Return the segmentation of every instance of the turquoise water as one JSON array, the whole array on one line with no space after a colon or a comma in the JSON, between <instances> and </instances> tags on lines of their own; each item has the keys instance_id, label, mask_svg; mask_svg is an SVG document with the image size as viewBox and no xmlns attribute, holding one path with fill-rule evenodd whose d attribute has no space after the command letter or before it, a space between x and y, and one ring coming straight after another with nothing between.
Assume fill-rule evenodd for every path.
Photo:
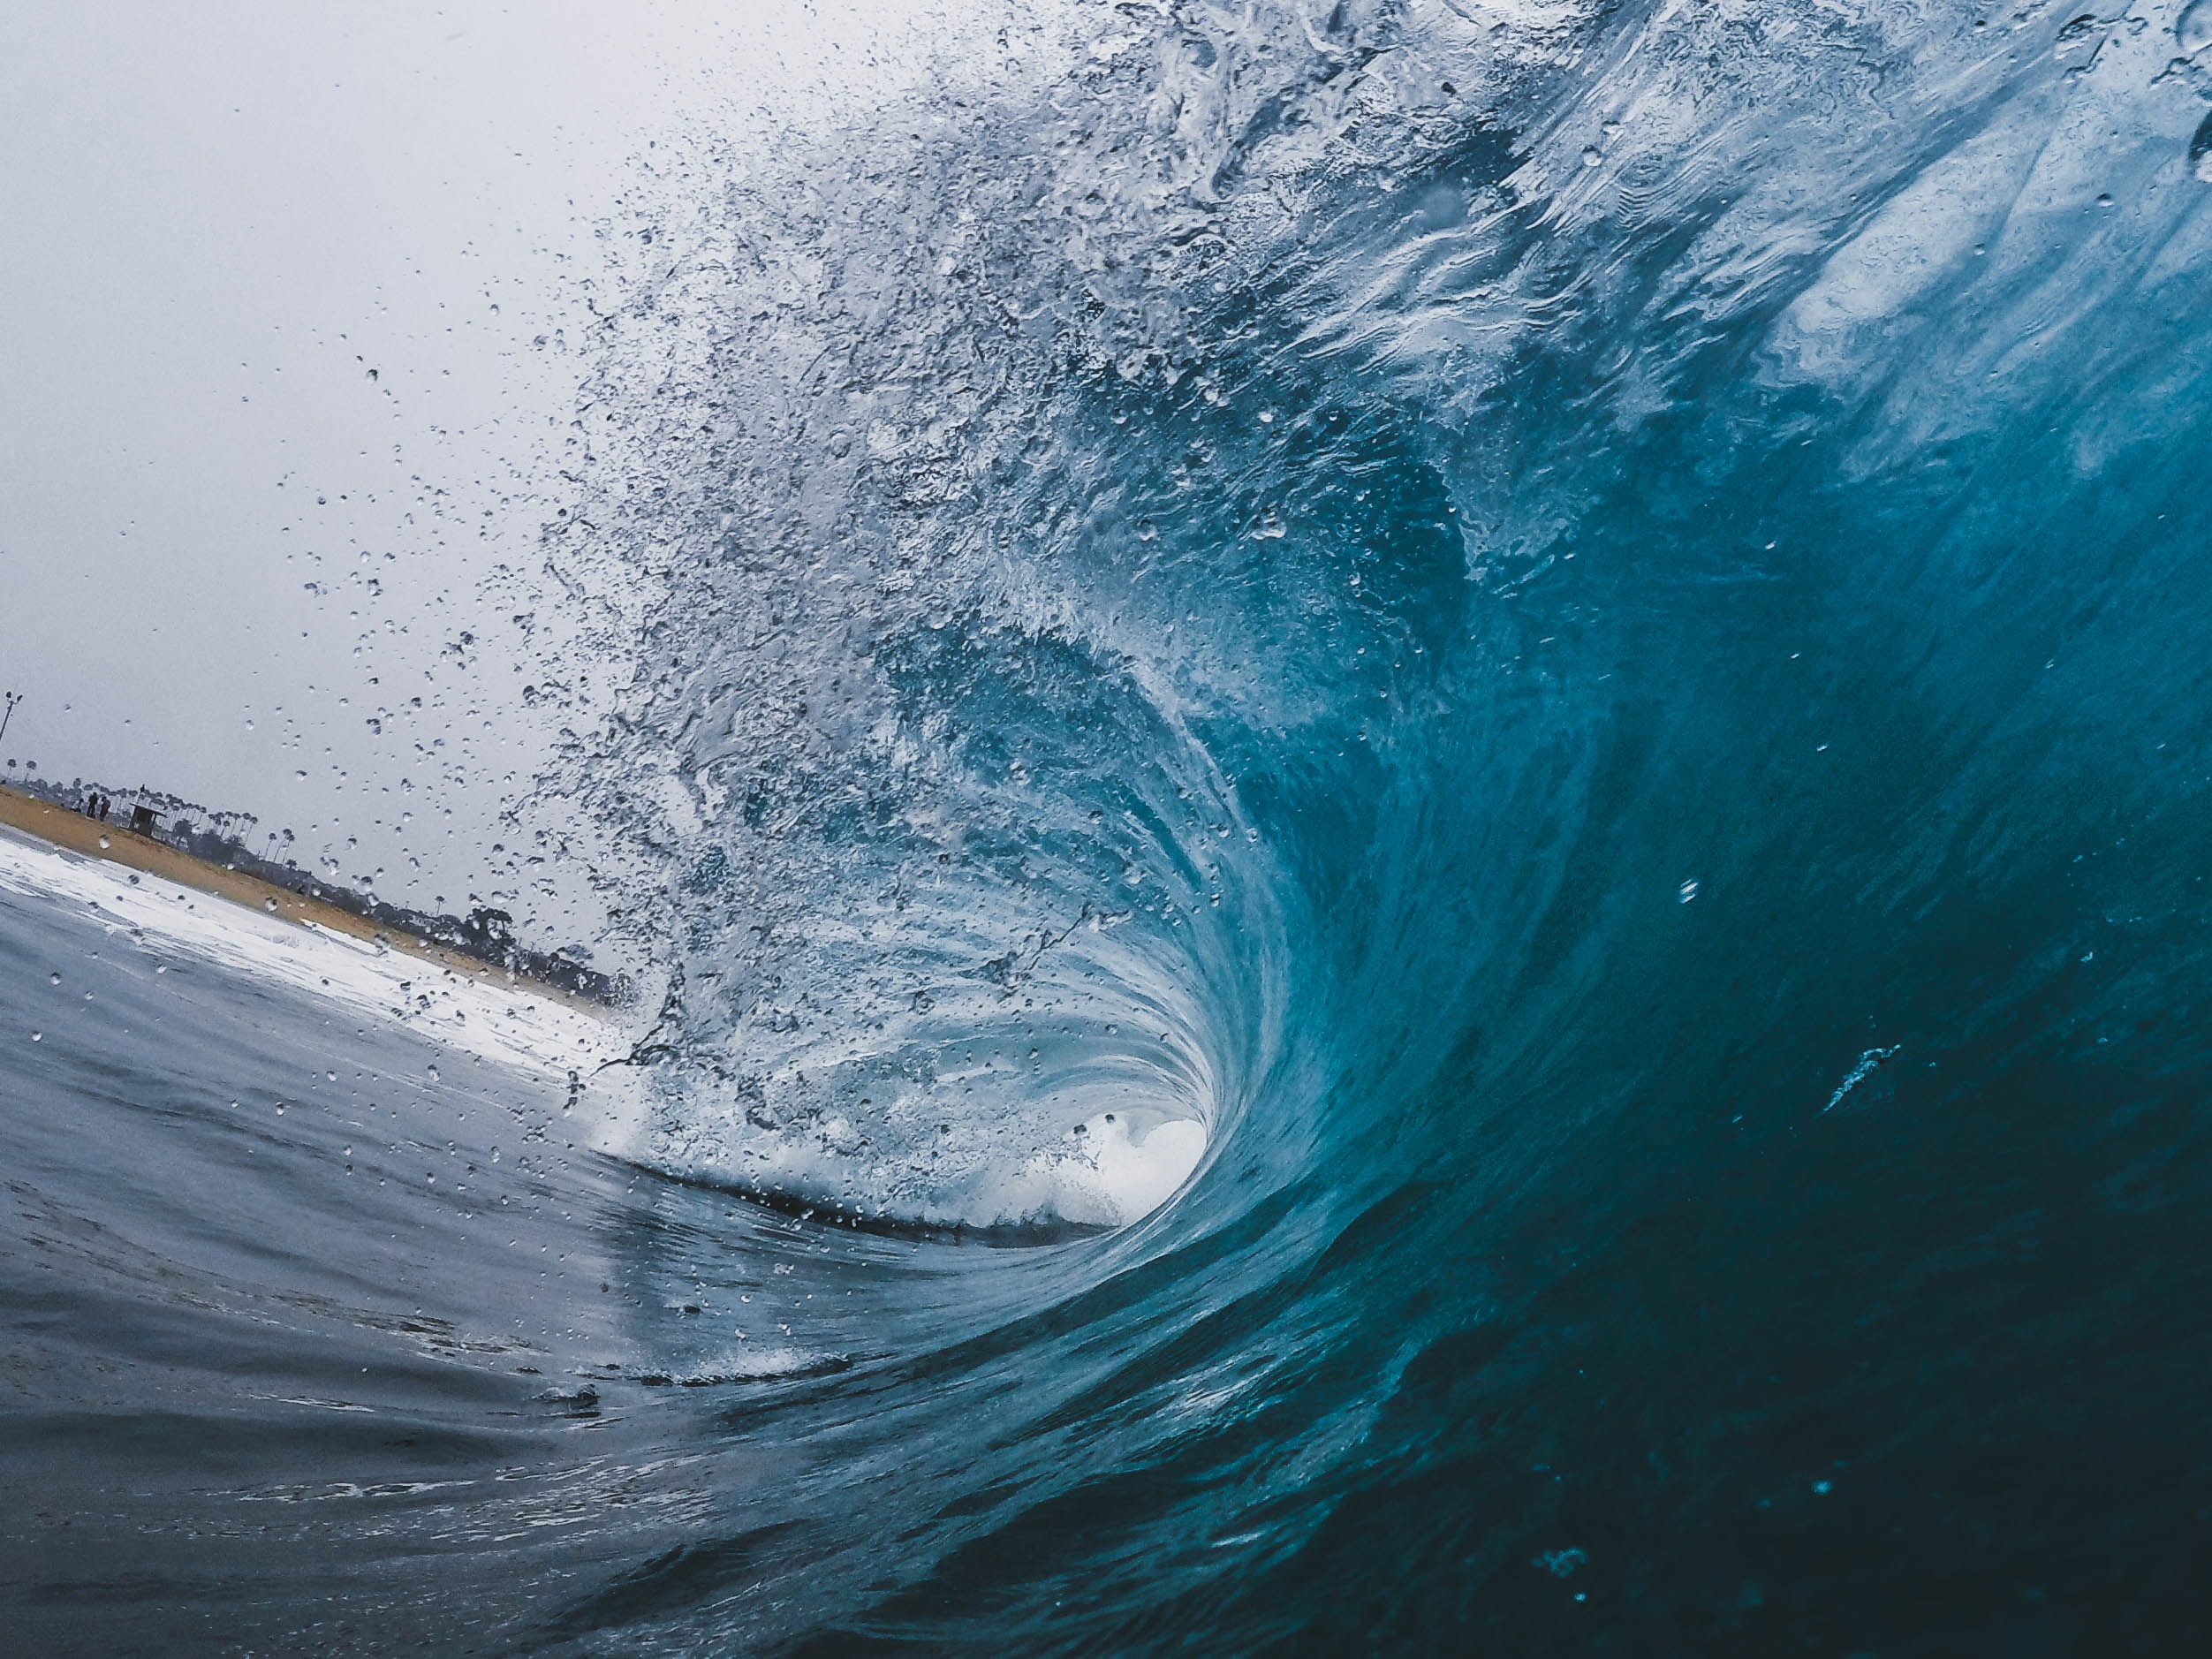
<instances>
[{"instance_id":1,"label":"turquoise water","mask_svg":"<svg viewBox=\"0 0 2212 1659\"><path fill-rule=\"evenodd\" d=\"M2069 1653L2193 1651L2206 1626L2212 1451L2198 1405L2212 1348L2207 963L2208 199L2191 152L2204 109L2173 18L1869 11L1178 15L1077 74L1025 71L789 146L794 192L720 183L711 142L651 211L670 263L614 313L588 500L548 557L608 606L631 688L545 784L580 845L598 837L631 943L667 986L627 1056L581 1092L490 1060L428 1080L425 1042L214 966L162 974L120 951L94 1014L57 1011L9 1079L12 1373L4 1596L49 1643L572 1652ZM23 893L0 897L11 1008L35 1007L92 924ZM342 1173L321 1141L383 1078L387 1151ZM305 1066L329 1093L245 1134L227 1102ZM466 1202L426 1183L420 1150L477 1164Z\"/></svg>"}]
</instances>

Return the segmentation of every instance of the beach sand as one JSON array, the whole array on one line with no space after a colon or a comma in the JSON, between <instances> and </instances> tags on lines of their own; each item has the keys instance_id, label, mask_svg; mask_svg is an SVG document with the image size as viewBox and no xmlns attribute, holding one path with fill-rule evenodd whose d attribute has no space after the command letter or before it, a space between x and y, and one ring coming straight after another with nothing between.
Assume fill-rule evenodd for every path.
<instances>
[{"instance_id":1,"label":"beach sand","mask_svg":"<svg viewBox=\"0 0 2212 1659\"><path fill-rule=\"evenodd\" d=\"M0 785L0 824L68 851L119 865L286 920L406 952L440 968L481 981L511 986L597 1016L610 1017L611 1010L527 975L519 975L438 943L354 914L326 902L299 895L246 874L207 862L157 841Z\"/></svg>"}]
</instances>

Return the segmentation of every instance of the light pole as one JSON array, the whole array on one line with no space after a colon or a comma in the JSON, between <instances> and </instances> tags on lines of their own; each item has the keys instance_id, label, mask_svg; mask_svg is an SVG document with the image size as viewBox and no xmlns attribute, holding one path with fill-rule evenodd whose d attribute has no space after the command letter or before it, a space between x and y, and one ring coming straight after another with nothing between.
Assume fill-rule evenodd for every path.
<instances>
[{"instance_id":1,"label":"light pole","mask_svg":"<svg viewBox=\"0 0 2212 1659\"><path fill-rule=\"evenodd\" d=\"M0 739L4 739L7 725L11 719L13 708L22 700L20 693L10 692L5 694L5 703L4 711L0 713Z\"/></svg>"}]
</instances>

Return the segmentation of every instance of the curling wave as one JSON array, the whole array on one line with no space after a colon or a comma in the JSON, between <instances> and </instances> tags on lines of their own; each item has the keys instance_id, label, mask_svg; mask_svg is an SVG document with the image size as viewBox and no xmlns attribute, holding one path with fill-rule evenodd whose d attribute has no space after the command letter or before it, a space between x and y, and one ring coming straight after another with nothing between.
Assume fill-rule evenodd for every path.
<instances>
[{"instance_id":1,"label":"curling wave","mask_svg":"<svg viewBox=\"0 0 2212 1659\"><path fill-rule=\"evenodd\" d=\"M610 1087L553 1105L496 1079L402 1092L383 1049L321 1072L331 1117L255 1120L281 1216L319 1217L315 1241L254 1240L197 1292L209 1307L414 1346L325 1376L273 1337L284 1410L372 1411L308 1551L241 1542L292 1572L226 1628L279 1648L322 1627L336 1559L391 1574L395 1619L536 1652L1644 1652L2167 1650L2198 1604L2212 1186L2201 808L2212 776L2207 499L2212 197L2197 172L2209 29L2189 14L1809 4L1345 4L980 12L912 85L814 125L786 109L658 150L625 222L631 285L607 298L540 595L571 618L532 690L565 706L569 745L532 803L547 853L587 864L656 989ZM212 1407L200 1428L258 1500L307 1478ZM413 1314L373 1306L354 1264L402 1250ZM228 1526L216 1496L171 1482L161 1512Z\"/></svg>"}]
</instances>

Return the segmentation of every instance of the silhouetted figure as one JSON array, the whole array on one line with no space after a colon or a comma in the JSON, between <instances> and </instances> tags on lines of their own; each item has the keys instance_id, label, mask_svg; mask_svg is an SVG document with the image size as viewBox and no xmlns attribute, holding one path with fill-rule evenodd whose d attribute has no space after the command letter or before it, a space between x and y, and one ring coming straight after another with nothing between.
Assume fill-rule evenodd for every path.
<instances>
[{"instance_id":1,"label":"silhouetted figure","mask_svg":"<svg viewBox=\"0 0 2212 1659\"><path fill-rule=\"evenodd\" d=\"M98 807L97 816L102 823L108 821L112 802L110 798L102 795L98 798Z\"/></svg>"}]
</instances>

